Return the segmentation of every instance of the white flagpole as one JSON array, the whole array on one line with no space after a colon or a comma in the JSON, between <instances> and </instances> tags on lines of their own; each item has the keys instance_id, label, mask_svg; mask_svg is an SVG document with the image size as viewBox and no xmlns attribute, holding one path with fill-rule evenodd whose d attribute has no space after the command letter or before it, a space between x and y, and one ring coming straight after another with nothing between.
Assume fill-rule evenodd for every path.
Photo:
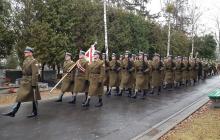
<instances>
[{"instance_id":1,"label":"white flagpole","mask_svg":"<svg viewBox=\"0 0 220 140\"><path fill-rule=\"evenodd\" d=\"M106 12L106 0L104 0L103 5L104 3L104 23L105 37L105 47L106 55L106 59L109 60L108 53L108 40L107 27L107 20L106 15L107 17Z\"/></svg>"}]
</instances>

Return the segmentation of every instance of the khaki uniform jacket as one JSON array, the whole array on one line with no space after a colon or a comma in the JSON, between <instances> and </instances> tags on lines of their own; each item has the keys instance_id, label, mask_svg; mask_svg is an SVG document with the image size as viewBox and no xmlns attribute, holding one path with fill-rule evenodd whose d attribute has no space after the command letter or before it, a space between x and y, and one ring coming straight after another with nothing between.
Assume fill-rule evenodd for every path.
<instances>
[{"instance_id":1,"label":"khaki uniform jacket","mask_svg":"<svg viewBox=\"0 0 220 140\"><path fill-rule=\"evenodd\" d=\"M74 80L75 70L73 69L64 79L62 82L61 89L61 90L63 93L66 92L72 92L74 88ZM63 77L75 63L76 62L71 61L73 60L67 60L69 61L65 61L63 67Z\"/></svg>"},{"instance_id":2,"label":"khaki uniform jacket","mask_svg":"<svg viewBox=\"0 0 220 140\"><path fill-rule=\"evenodd\" d=\"M116 60L111 60L109 64L109 87L119 87L120 83L120 63Z\"/></svg>"},{"instance_id":3,"label":"khaki uniform jacket","mask_svg":"<svg viewBox=\"0 0 220 140\"><path fill-rule=\"evenodd\" d=\"M134 63L132 62L130 62L126 59L124 59L121 64L121 80L120 87L123 88L133 88L133 83L134 85L133 80L134 80L133 76L134 70Z\"/></svg>"},{"instance_id":4,"label":"khaki uniform jacket","mask_svg":"<svg viewBox=\"0 0 220 140\"><path fill-rule=\"evenodd\" d=\"M175 66L174 62L166 62L164 66L165 68L165 82L168 84L172 84L174 81L174 74Z\"/></svg>"},{"instance_id":5,"label":"khaki uniform jacket","mask_svg":"<svg viewBox=\"0 0 220 140\"><path fill-rule=\"evenodd\" d=\"M87 77L86 77L87 75L88 67L88 63L85 59L81 59L77 61L77 63L75 71L74 89L73 92L76 93L86 92L88 91L88 87L89 85L87 81L86 83Z\"/></svg>"},{"instance_id":6,"label":"khaki uniform jacket","mask_svg":"<svg viewBox=\"0 0 220 140\"><path fill-rule=\"evenodd\" d=\"M161 72L164 68L163 63L160 61L152 61L152 66L151 64L152 71L151 86L152 88L161 86L163 80L161 78Z\"/></svg>"},{"instance_id":7,"label":"khaki uniform jacket","mask_svg":"<svg viewBox=\"0 0 220 140\"><path fill-rule=\"evenodd\" d=\"M104 64L102 60L96 60L98 61L93 61L92 63L88 65L88 72L87 76L89 81L89 91L88 89L89 96L99 96L103 95L104 89L103 81L104 77L105 70L104 68Z\"/></svg>"},{"instance_id":8,"label":"khaki uniform jacket","mask_svg":"<svg viewBox=\"0 0 220 140\"><path fill-rule=\"evenodd\" d=\"M24 61L23 63L22 72L23 75L21 80L21 84L17 92L16 102L27 102L29 101L40 100L41 98L39 90L37 83L38 83L38 64L37 60L36 60L32 57L27 57ZM33 86L37 87L34 94Z\"/></svg>"}]
</instances>

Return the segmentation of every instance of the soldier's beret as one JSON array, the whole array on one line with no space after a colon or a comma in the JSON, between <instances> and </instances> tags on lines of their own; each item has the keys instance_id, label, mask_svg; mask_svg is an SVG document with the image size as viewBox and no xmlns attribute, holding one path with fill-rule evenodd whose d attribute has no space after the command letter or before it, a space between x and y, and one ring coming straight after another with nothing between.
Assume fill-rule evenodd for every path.
<instances>
[{"instance_id":1,"label":"soldier's beret","mask_svg":"<svg viewBox=\"0 0 220 140\"><path fill-rule=\"evenodd\" d=\"M80 55L85 55L85 51L80 50L80 54L79 52Z\"/></svg>"},{"instance_id":2,"label":"soldier's beret","mask_svg":"<svg viewBox=\"0 0 220 140\"><path fill-rule=\"evenodd\" d=\"M100 51L96 50L94 51L94 55L99 55L100 53Z\"/></svg>"},{"instance_id":3,"label":"soldier's beret","mask_svg":"<svg viewBox=\"0 0 220 140\"><path fill-rule=\"evenodd\" d=\"M67 52L64 54L72 57L72 54L68 52Z\"/></svg>"},{"instance_id":4,"label":"soldier's beret","mask_svg":"<svg viewBox=\"0 0 220 140\"><path fill-rule=\"evenodd\" d=\"M32 52L33 54L33 48L32 48L28 46L27 46L24 51L25 52Z\"/></svg>"}]
</instances>

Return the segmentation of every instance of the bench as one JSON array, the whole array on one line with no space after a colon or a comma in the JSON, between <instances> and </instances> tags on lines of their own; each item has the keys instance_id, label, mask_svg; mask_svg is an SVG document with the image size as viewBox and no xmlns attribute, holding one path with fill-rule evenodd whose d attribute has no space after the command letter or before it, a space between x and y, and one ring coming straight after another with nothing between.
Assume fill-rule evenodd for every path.
<instances>
[{"instance_id":1,"label":"bench","mask_svg":"<svg viewBox=\"0 0 220 140\"><path fill-rule=\"evenodd\" d=\"M216 108L220 108L220 89L217 89L213 91L208 94L209 99L212 101L213 101L213 106Z\"/></svg>"}]
</instances>

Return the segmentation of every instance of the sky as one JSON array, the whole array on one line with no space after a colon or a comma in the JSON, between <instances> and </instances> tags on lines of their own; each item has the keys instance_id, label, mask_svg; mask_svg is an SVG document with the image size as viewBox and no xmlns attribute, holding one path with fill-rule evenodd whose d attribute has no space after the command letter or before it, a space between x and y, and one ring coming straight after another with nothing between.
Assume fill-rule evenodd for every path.
<instances>
[{"instance_id":1,"label":"sky","mask_svg":"<svg viewBox=\"0 0 220 140\"><path fill-rule=\"evenodd\" d=\"M217 31L216 26L216 22L215 20L218 16L220 21L220 0L188 0L190 5L195 5L199 7L199 12L203 13L202 14L198 21L199 26L198 33L198 34L205 33L210 33L215 32ZM151 0L151 1L148 8L151 12L152 13L158 13L164 6L163 2L168 0ZM161 21L164 21L164 19L161 19Z\"/></svg>"}]
</instances>

